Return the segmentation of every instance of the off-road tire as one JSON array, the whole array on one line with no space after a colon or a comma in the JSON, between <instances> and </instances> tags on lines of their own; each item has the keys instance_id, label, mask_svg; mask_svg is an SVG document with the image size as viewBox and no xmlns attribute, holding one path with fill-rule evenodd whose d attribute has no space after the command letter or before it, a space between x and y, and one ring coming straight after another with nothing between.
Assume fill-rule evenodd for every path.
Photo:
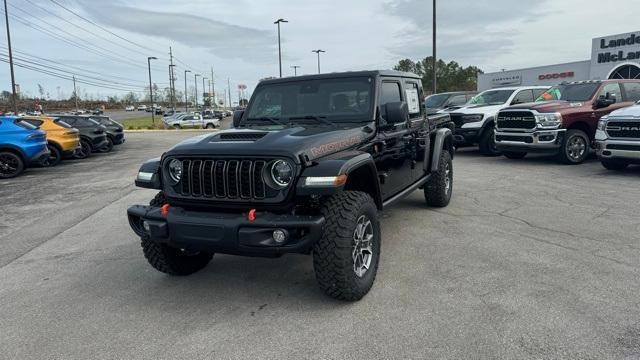
<instances>
[{"instance_id":1,"label":"off-road tire","mask_svg":"<svg viewBox=\"0 0 640 360\"><path fill-rule=\"evenodd\" d=\"M179 276L184 276L192 274L206 267L213 257L213 254L204 252L191 253L175 248L163 244L157 243L149 239L148 235L141 237L141 245L146 259L156 270L170 275ZM163 192L159 192L150 202L150 206L158 207L166 203L166 199Z\"/></svg>"},{"instance_id":2,"label":"off-road tire","mask_svg":"<svg viewBox=\"0 0 640 360\"><path fill-rule=\"evenodd\" d=\"M209 124L206 124L205 128L208 129L214 129L215 127L215 125L211 123L207 123Z\"/></svg>"},{"instance_id":3,"label":"off-road tire","mask_svg":"<svg viewBox=\"0 0 640 360\"><path fill-rule=\"evenodd\" d=\"M326 294L338 300L353 301L359 300L369 292L375 280L381 251L381 239L377 208L372 198L367 193L356 191L345 191L330 197L323 203L321 211L325 218L322 238L313 246L313 259L316 278L319 285ZM357 221L363 216L370 221L373 231L373 236L371 240L371 261L368 269L361 278L355 273L353 254L355 250L355 242L354 237Z\"/></svg>"},{"instance_id":4,"label":"off-road tire","mask_svg":"<svg viewBox=\"0 0 640 360\"><path fill-rule=\"evenodd\" d=\"M572 129L567 131L563 140L557 156L557 159L561 162L568 165L577 165L582 163L588 158L589 154L590 145L590 141L589 137L584 131L576 129ZM584 141L585 147L583 155L578 157L573 157L569 155L570 145L574 138L579 137Z\"/></svg>"},{"instance_id":5,"label":"off-road tire","mask_svg":"<svg viewBox=\"0 0 640 360\"><path fill-rule=\"evenodd\" d=\"M440 156L438 171L432 174L430 178L427 182L424 188L424 194L426 203L430 206L437 207L446 207L451 200L453 188L453 165L450 153L444 149ZM447 187L447 177L449 185Z\"/></svg>"},{"instance_id":6,"label":"off-road tire","mask_svg":"<svg viewBox=\"0 0 640 360\"><path fill-rule=\"evenodd\" d=\"M601 159L601 163L603 167L609 170L613 170L618 171L626 169L629 165L629 163L623 161L617 160L609 160Z\"/></svg>"},{"instance_id":7,"label":"off-road tire","mask_svg":"<svg viewBox=\"0 0 640 360\"><path fill-rule=\"evenodd\" d=\"M62 160L62 153L56 146L49 144L47 146L50 152L50 156L42 161L40 163L41 166L46 167L53 167L59 165Z\"/></svg>"},{"instance_id":8,"label":"off-road tire","mask_svg":"<svg viewBox=\"0 0 640 360\"><path fill-rule=\"evenodd\" d=\"M483 131L479 141L479 151L481 155L488 156L498 156L502 153L496 148L495 138L494 136L495 134L495 129L493 126L489 126Z\"/></svg>"},{"instance_id":9,"label":"off-road tire","mask_svg":"<svg viewBox=\"0 0 640 360\"><path fill-rule=\"evenodd\" d=\"M5 161L11 169L0 168L0 179L6 179L16 177L22 173L25 169L25 164L21 157L15 153L8 151L0 151L0 159L4 165Z\"/></svg>"},{"instance_id":10,"label":"off-road tire","mask_svg":"<svg viewBox=\"0 0 640 360\"><path fill-rule=\"evenodd\" d=\"M528 154L525 152L518 152L506 151L508 152L503 152L503 155L509 159L517 160L518 159L523 159Z\"/></svg>"}]
</instances>

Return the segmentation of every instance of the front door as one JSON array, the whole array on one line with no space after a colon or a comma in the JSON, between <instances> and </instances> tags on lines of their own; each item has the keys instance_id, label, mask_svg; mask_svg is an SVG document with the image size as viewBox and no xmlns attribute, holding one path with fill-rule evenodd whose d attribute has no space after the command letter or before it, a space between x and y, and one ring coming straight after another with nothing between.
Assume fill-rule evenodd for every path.
<instances>
[{"instance_id":1,"label":"front door","mask_svg":"<svg viewBox=\"0 0 640 360\"><path fill-rule=\"evenodd\" d=\"M408 121L395 124L387 124L383 131L379 131L377 144L375 146L373 156L377 166L381 189L384 198L386 199L398 193L409 186L413 183L413 169L415 166L415 156L416 139L414 131L411 128ZM399 79L397 80L384 80L381 85L381 90L379 96L380 109L384 112L384 105L388 103L395 102L406 101L402 94L402 85Z\"/></svg>"}]
</instances>

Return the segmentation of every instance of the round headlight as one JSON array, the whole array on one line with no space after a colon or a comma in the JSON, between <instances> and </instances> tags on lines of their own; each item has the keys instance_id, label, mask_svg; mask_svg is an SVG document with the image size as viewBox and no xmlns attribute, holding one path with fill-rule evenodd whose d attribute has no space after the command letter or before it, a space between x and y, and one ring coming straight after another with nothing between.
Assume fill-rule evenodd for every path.
<instances>
[{"instance_id":1,"label":"round headlight","mask_svg":"<svg viewBox=\"0 0 640 360\"><path fill-rule=\"evenodd\" d=\"M172 182L176 184L180 181L182 174L182 162L176 159L174 159L169 162L168 169L169 176Z\"/></svg>"},{"instance_id":2,"label":"round headlight","mask_svg":"<svg viewBox=\"0 0 640 360\"><path fill-rule=\"evenodd\" d=\"M291 165L287 162L283 160L276 160L271 164L270 171L271 179L276 186L280 188L287 187L291 183L293 176L293 169Z\"/></svg>"}]
</instances>

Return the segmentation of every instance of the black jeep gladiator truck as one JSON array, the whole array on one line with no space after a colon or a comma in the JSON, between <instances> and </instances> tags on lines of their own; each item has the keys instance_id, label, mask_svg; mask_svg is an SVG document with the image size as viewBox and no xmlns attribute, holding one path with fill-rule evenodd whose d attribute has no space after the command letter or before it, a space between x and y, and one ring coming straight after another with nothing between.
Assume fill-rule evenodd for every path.
<instances>
[{"instance_id":1,"label":"black jeep gladiator truck","mask_svg":"<svg viewBox=\"0 0 640 360\"><path fill-rule=\"evenodd\" d=\"M351 301L361 299L373 285L380 259L381 239L379 212L418 189L423 189L427 205L438 207L448 206L452 193L454 147L448 113L427 118L420 78L413 74L394 71L362 71L265 80L258 84L246 109L234 113L233 129L195 137L178 144L158 158L150 160L142 165L135 181L137 186L160 191L148 206L136 205L128 208L128 220L134 232L141 237L143 252L149 263L159 271L173 275L188 275L205 267L216 253L250 256L276 257L286 253L312 254L316 278L321 288L331 297Z\"/></svg>"}]
</instances>

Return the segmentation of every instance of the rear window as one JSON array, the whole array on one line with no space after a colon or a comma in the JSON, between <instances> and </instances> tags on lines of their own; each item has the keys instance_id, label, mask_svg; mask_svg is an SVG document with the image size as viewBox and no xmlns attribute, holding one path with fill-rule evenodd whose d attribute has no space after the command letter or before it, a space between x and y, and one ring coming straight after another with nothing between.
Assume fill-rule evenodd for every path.
<instances>
[{"instance_id":1,"label":"rear window","mask_svg":"<svg viewBox=\"0 0 640 360\"><path fill-rule=\"evenodd\" d=\"M15 122L15 124L23 128L30 130L34 130L38 129L38 127L27 122L21 119L16 119Z\"/></svg>"},{"instance_id":2,"label":"rear window","mask_svg":"<svg viewBox=\"0 0 640 360\"><path fill-rule=\"evenodd\" d=\"M73 127L64 121L60 119L56 119L55 118L54 123L65 128L71 128Z\"/></svg>"},{"instance_id":3,"label":"rear window","mask_svg":"<svg viewBox=\"0 0 640 360\"><path fill-rule=\"evenodd\" d=\"M103 125L118 125L117 123L109 118L105 117L92 117L91 119Z\"/></svg>"}]
</instances>

